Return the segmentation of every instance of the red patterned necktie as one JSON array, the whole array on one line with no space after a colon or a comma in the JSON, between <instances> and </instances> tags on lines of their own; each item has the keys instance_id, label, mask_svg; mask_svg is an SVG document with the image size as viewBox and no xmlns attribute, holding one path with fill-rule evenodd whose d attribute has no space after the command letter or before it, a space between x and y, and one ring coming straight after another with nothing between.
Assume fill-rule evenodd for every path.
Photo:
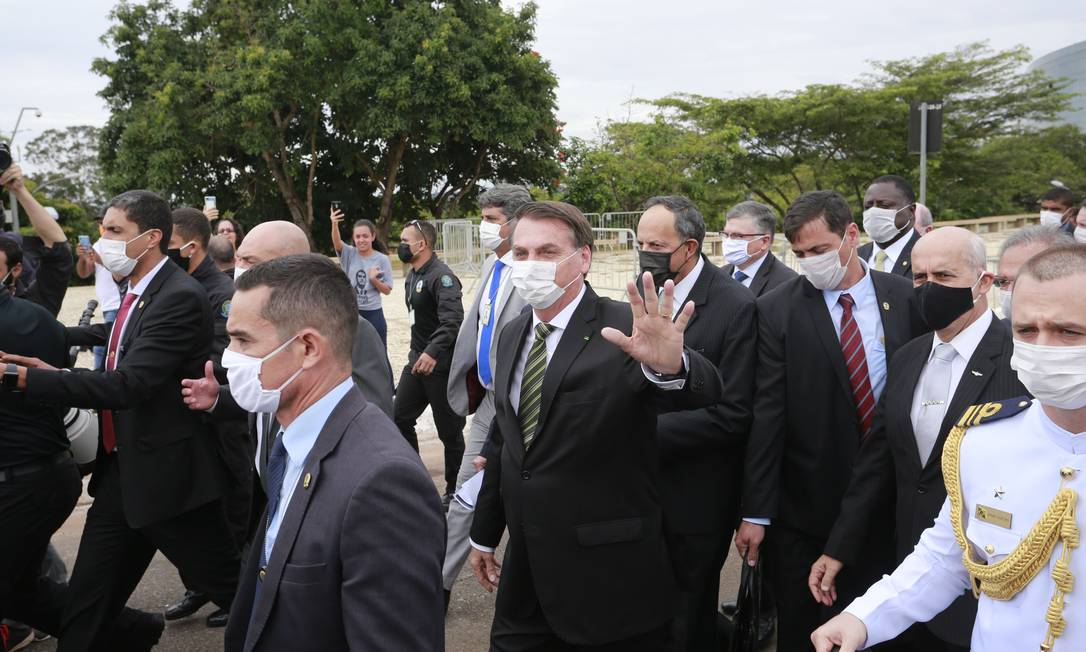
<instances>
[{"instance_id":1,"label":"red patterned necktie","mask_svg":"<svg viewBox=\"0 0 1086 652\"><path fill-rule=\"evenodd\" d=\"M875 406L875 399L870 381L865 351L859 328L853 316L854 299L848 293L843 293L838 300L843 309L840 325L840 341L861 428L861 444L869 437Z\"/></svg>"},{"instance_id":2,"label":"red patterned necktie","mask_svg":"<svg viewBox=\"0 0 1086 652\"><path fill-rule=\"evenodd\" d=\"M120 336L130 309L138 295L129 292L125 296L121 307L114 322L109 342L107 357L105 363L105 371L112 371L116 369L117 361L117 353ZM103 446L107 454L112 453L116 445L116 439L112 411L103 409L101 413L102 427L102 438Z\"/></svg>"}]
</instances>

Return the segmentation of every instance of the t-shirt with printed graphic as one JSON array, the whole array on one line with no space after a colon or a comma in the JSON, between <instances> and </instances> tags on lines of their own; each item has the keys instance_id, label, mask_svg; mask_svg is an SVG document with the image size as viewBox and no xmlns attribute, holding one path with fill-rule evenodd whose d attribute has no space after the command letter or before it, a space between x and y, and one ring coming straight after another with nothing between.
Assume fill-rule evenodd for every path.
<instances>
[{"instance_id":1,"label":"t-shirt with printed graphic","mask_svg":"<svg viewBox=\"0 0 1086 652\"><path fill-rule=\"evenodd\" d=\"M341 266L346 274L355 292L358 310L376 310L382 307L380 291L373 285L368 276L368 269L374 266L378 266L380 270L379 279L386 285L391 286L392 268L388 256L374 250L367 256L360 255L356 248L345 244L342 248L339 258Z\"/></svg>"}]
</instances>

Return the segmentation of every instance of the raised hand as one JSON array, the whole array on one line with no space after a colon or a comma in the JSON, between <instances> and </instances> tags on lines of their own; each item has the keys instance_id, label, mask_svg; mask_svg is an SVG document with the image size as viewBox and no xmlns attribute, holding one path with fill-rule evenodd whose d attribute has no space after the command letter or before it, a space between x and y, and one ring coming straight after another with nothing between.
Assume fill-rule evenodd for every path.
<instances>
[{"instance_id":1,"label":"raised hand","mask_svg":"<svg viewBox=\"0 0 1086 652\"><path fill-rule=\"evenodd\" d=\"M190 410L199 411L207 411L214 406L218 398L220 386L214 375L214 369L212 361L208 360L205 365L203 378L193 379L185 379L181 380L183 401Z\"/></svg>"},{"instance_id":2,"label":"raised hand","mask_svg":"<svg viewBox=\"0 0 1086 652\"><path fill-rule=\"evenodd\" d=\"M683 333L694 312L693 302L686 302L676 319L672 320L672 311L674 291L674 283L670 280L665 283L663 298L658 300L651 274L647 272L642 275L644 298L640 296L633 281L628 282L628 292L633 320L632 335L626 336L621 331L609 327L602 329L601 334L608 341L618 346L635 360L661 374L677 374L682 370Z\"/></svg>"}]
</instances>

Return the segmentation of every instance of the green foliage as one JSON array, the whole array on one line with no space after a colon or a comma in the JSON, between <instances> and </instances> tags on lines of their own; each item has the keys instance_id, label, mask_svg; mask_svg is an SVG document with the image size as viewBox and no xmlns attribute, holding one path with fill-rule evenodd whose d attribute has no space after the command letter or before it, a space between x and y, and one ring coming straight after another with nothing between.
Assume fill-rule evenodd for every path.
<instances>
[{"instance_id":1,"label":"green foliage","mask_svg":"<svg viewBox=\"0 0 1086 652\"><path fill-rule=\"evenodd\" d=\"M217 195L221 207L237 208L241 222L251 224L268 219L291 219L319 241L327 234L326 205L332 198L343 202L352 217L373 217L384 234L391 229L396 212L410 218L425 210L438 217L474 194L481 180L504 180L547 185L557 177L558 124L554 114L556 80L547 63L529 49L534 36L535 5L508 12L495 0L422 1L195 0L189 9L177 9L166 0L139 5L119 3L105 41L116 49L116 59L95 61L94 70L110 80L102 94L113 111L103 137L103 165L112 191L143 185L165 192L176 202L198 203L205 192Z\"/></svg>"},{"instance_id":2,"label":"green foliage","mask_svg":"<svg viewBox=\"0 0 1086 652\"><path fill-rule=\"evenodd\" d=\"M86 212L93 213L101 207L107 199L98 158L98 146L102 131L94 126L82 125L59 130L53 129L45 131L27 145L25 157L36 169L37 191L50 197L63 198L81 206Z\"/></svg>"},{"instance_id":3,"label":"green foliage","mask_svg":"<svg viewBox=\"0 0 1086 652\"><path fill-rule=\"evenodd\" d=\"M1030 57L1023 47L996 52L982 42L924 58L876 63L872 72L853 85L817 85L773 96L757 95L726 100L680 93L647 103L657 111L651 122L609 123L595 142L570 141L566 193L571 200L599 210L629 209L647 196L684 189L710 214L722 210L717 201L749 195L781 212L800 194L809 190L835 188L849 198L859 213L863 195L871 179L883 174L899 174L918 184L920 158L907 152L909 102L939 99L944 101L943 150L929 157L928 204L940 220L1036 210L1036 198L1056 177L1074 188L1086 188L1086 137L1075 127L1050 125L1069 100L1064 83L1047 78L1040 72L1022 72ZM707 161L701 156L679 156L676 150L714 154ZM690 160L699 161L691 172L683 165ZM697 183L699 177L710 177L712 182Z\"/></svg>"}]
</instances>

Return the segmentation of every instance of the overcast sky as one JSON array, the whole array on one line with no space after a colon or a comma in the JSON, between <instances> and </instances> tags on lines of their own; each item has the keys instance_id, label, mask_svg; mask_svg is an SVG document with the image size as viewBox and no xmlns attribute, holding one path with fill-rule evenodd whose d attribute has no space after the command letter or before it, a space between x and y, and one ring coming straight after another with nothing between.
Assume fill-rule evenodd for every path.
<instances>
[{"instance_id":1,"label":"overcast sky","mask_svg":"<svg viewBox=\"0 0 1086 652\"><path fill-rule=\"evenodd\" d=\"M848 0L821 2L806 0L539 0L537 49L552 65L559 78L559 118L567 123L566 135L592 137L600 120L626 118L629 97L653 98L681 91L716 96L779 92L813 83L849 82L870 69L869 61L913 57L949 50L962 43L987 39L997 49L1024 43L1036 57L1086 38L1086 16L1080 3L1069 0L1016 0L1016 8L995 5L989 0L916 1L907 3ZM9 136L22 106L40 106L42 118L25 115L15 144L24 144L43 130L81 124L103 125L109 115L97 93L105 81L89 71L93 58L112 55L98 40L108 27L112 0L0 0L3 45L0 49L0 131Z\"/></svg>"}]
</instances>

